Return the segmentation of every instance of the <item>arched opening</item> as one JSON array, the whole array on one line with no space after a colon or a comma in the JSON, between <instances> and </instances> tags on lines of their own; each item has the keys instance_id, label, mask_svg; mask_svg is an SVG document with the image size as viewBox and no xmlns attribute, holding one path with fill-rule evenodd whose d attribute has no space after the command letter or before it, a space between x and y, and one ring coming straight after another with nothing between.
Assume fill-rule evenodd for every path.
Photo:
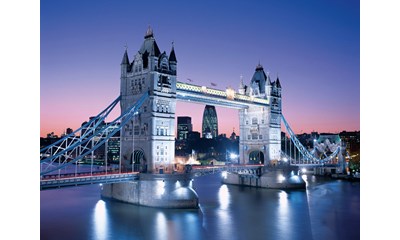
<instances>
[{"instance_id":1,"label":"arched opening","mask_svg":"<svg viewBox=\"0 0 400 240\"><path fill-rule=\"evenodd\" d=\"M131 156L131 160L130 164L133 164L133 168L134 172L140 172L144 173L147 172L147 162L145 158L143 150L135 150L133 154Z\"/></svg>"},{"instance_id":2,"label":"arched opening","mask_svg":"<svg viewBox=\"0 0 400 240\"><path fill-rule=\"evenodd\" d=\"M249 157L249 164L264 164L264 155L261 151L257 150L250 152Z\"/></svg>"}]
</instances>

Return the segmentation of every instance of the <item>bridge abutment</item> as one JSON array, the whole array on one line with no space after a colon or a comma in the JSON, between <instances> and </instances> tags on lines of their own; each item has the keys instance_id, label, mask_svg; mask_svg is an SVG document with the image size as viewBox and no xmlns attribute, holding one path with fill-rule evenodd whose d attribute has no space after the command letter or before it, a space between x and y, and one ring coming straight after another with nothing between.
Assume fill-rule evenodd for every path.
<instances>
[{"instance_id":1,"label":"bridge abutment","mask_svg":"<svg viewBox=\"0 0 400 240\"><path fill-rule=\"evenodd\" d=\"M259 176L247 174L233 173L227 173L226 177L222 177L222 183L229 184L255 187L275 189L305 189L306 185L305 181L300 177L302 176L297 175L299 168L294 166L289 166L285 167L267 167L263 168L263 173Z\"/></svg>"},{"instance_id":2,"label":"bridge abutment","mask_svg":"<svg viewBox=\"0 0 400 240\"><path fill-rule=\"evenodd\" d=\"M108 198L137 205L162 208L198 208L198 204L199 202L197 193L192 189L192 179L189 174L140 174L139 179L140 180L127 182L108 184L103 184L101 192L102 197Z\"/></svg>"}]
</instances>

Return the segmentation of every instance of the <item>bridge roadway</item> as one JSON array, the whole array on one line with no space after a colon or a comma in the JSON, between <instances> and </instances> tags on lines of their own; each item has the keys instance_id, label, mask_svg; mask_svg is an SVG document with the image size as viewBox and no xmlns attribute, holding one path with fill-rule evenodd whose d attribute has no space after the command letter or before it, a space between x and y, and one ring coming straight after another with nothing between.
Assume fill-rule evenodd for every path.
<instances>
[{"instance_id":1,"label":"bridge roadway","mask_svg":"<svg viewBox=\"0 0 400 240\"><path fill-rule=\"evenodd\" d=\"M43 190L58 188L71 187L93 184L105 184L122 182L129 181L139 180L140 176L140 172L121 172L117 171L111 172L100 171L89 173L91 172L73 173L65 174L45 175L41 177L40 185L40 189ZM224 171L231 172L236 172L242 174L254 175L257 174L257 170L264 166L262 165L226 165L208 166L204 166L188 165L192 167L186 169L186 174L191 174L191 177L197 177L205 175L219 173ZM181 172L176 174L182 174Z\"/></svg>"},{"instance_id":2,"label":"bridge roadway","mask_svg":"<svg viewBox=\"0 0 400 240\"><path fill-rule=\"evenodd\" d=\"M48 175L42 176L40 183L40 189L43 190L49 189L67 187L71 187L99 183L114 183L128 181L139 180L139 172L120 173L118 172L107 173L103 171L102 172L84 173L79 173L75 175L74 173L69 174L55 175Z\"/></svg>"}]
</instances>

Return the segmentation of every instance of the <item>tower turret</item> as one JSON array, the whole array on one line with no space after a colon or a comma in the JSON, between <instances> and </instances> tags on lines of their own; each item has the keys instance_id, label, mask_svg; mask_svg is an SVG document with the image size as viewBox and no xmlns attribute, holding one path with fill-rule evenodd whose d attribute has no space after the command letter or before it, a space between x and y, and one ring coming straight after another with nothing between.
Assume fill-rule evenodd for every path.
<instances>
[{"instance_id":1,"label":"tower turret","mask_svg":"<svg viewBox=\"0 0 400 240\"><path fill-rule=\"evenodd\" d=\"M177 61L174 49L174 44L172 41L172 47L171 51L169 55L169 61L170 69L176 76L177 65Z\"/></svg>"},{"instance_id":2,"label":"tower turret","mask_svg":"<svg viewBox=\"0 0 400 240\"><path fill-rule=\"evenodd\" d=\"M243 81L243 77L241 74L240 78L240 82L239 89L238 90L239 94L243 94L244 96L245 92L245 87Z\"/></svg>"},{"instance_id":3,"label":"tower turret","mask_svg":"<svg viewBox=\"0 0 400 240\"><path fill-rule=\"evenodd\" d=\"M127 49L126 47L121 63L121 76L125 75L125 77L128 70L129 66L129 60L127 50Z\"/></svg>"},{"instance_id":4,"label":"tower turret","mask_svg":"<svg viewBox=\"0 0 400 240\"><path fill-rule=\"evenodd\" d=\"M259 63L256 67L255 72L251 80L250 85L251 88L250 93L255 96L258 97L265 97L265 89L267 80L267 76L264 71L263 68L263 66Z\"/></svg>"}]
</instances>

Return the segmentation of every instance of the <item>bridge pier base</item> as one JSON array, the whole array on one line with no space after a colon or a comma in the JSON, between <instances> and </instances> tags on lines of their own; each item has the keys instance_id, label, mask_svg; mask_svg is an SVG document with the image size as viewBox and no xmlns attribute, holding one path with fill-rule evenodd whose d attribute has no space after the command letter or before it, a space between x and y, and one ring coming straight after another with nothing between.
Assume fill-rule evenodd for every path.
<instances>
[{"instance_id":1,"label":"bridge pier base","mask_svg":"<svg viewBox=\"0 0 400 240\"><path fill-rule=\"evenodd\" d=\"M222 183L236 185L258 187L262 188L279 189L305 189L306 185L305 181L298 174L298 167L273 167L271 168L264 168L262 174L258 176L248 174L232 173L227 173L226 177L222 177Z\"/></svg>"},{"instance_id":2,"label":"bridge pier base","mask_svg":"<svg viewBox=\"0 0 400 240\"><path fill-rule=\"evenodd\" d=\"M140 174L139 179L140 180L127 182L108 184L103 184L101 192L101 196L107 198L113 199L132 204L151 207L166 208L198 208L198 196L192 187L192 180L189 174Z\"/></svg>"}]
</instances>

